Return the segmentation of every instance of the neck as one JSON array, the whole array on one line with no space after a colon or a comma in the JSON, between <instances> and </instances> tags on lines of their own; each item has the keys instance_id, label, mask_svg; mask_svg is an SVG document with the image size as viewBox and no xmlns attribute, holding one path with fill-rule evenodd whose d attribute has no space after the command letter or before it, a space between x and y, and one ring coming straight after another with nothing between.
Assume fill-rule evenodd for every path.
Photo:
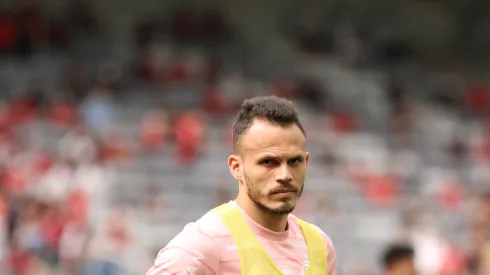
<instances>
[{"instance_id":1,"label":"neck","mask_svg":"<svg viewBox=\"0 0 490 275\"><path fill-rule=\"evenodd\" d=\"M265 212L264 210L260 208L248 198L246 199L241 198L239 196L235 199L235 203L237 203L249 217L257 223L265 228L274 232L282 232L286 230L287 224L287 219L288 215L273 215L275 214Z\"/></svg>"}]
</instances>

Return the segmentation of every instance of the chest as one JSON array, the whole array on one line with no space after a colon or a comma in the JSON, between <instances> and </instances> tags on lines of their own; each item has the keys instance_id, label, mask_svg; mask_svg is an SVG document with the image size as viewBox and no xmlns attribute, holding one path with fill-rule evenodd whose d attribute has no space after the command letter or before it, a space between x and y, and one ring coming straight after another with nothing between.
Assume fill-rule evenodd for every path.
<instances>
[{"instance_id":1,"label":"chest","mask_svg":"<svg viewBox=\"0 0 490 275\"><path fill-rule=\"evenodd\" d=\"M271 241L259 237L258 239L264 250L273 262L284 275L304 275L309 265L309 260L308 249L303 238L289 238L283 241ZM224 275L241 274L241 262L237 246L234 242L232 237L227 237L220 240L221 247L219 273Z\"/></svg>"}]
</instances>

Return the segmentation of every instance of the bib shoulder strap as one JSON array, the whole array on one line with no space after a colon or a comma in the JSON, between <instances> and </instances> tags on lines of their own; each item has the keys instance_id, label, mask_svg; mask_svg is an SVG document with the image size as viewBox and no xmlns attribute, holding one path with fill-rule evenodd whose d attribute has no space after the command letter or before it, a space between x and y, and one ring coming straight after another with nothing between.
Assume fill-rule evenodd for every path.
<instances>
[{"instance_id":1,"label":"bib shoulder strap","mask_svg":"<svg viewBox=\"0 0 490 275\"><path fill-rule=\"evenodd\" d=\"M327 274L327 256L328 252L325 246L323 238L319 231L314 225L304 221L300 219L293 215L291 215L299 224L303 233L308 249L310 260L308 271L307 275L318 274Z\"/></svg>"},{"instance_id":2,"label":"bib shoulder strap","mask_svg":"<svg viewBox=\"0 0 490 275\"><path fill-rule=\"evenodd\" d=\"M239 255L240 257L242 274L247 275L257 275L268 274L266 275L282 274L267 254L246 221L239 209L235 205L227 203L213 209L211 212L215 213L221 216L221 217L229 229L237 246Z\"/></svg>"}]
</instances>

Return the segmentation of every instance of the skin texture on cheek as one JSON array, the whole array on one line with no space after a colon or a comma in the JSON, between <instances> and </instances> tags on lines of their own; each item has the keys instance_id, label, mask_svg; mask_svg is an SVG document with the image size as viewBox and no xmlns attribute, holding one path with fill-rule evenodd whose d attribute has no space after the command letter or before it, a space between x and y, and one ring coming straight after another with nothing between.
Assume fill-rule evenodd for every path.
<instances>
[{"instance_id":1,"label":"skin texture on cheek","mask_svg":"<svg viewBox=\"0 0 490 275\"><path fill-rule=\"evenodd\" d=\"M271 192L275 186L270 183L273 183L275 178L275 169L265 169L261 167L253 167L253 169L246 169L245 166L254 165L250 163L246 164L242 162L242 176L243 180L242 183L244 188L246 188L247 195L251 202L255 204L256 207L270 214L279 215L285 215L290 213L294 210L296 199L301 195L303 188L303 184L295 195L297 198L288 198L276 200L271 198ZM283 186L294 189L298 189L290 184L289 186ZM254 172L250 172L250 176L247 172L251 170Z\"/></svg>"}]
</instances>

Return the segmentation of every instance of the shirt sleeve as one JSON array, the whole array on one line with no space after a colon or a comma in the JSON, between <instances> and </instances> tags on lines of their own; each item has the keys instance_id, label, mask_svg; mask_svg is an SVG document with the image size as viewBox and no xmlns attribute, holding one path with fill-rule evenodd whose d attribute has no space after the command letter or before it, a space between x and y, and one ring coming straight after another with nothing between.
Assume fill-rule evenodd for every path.
<instances>
[{"instance_id":1,"label":"shirt sleeve","mask_svg":"<svg viewBox=\"0 0 490 275\"><path fill-rule=\"evenodd\" d=\"M328 254L327 255L327 275L337 275L337 261L336 252L333 243L329 237L325 234L323 237L326 245Z\"/></svg>"},{"instance_id":2,"label":"shirt sleeve","mask_svg":"<svg viewBox=\"0 0 490 275\"><path fill-rule=\"evenodd\" d=\"M215 241L208 235L202 232L196 224L188 226L178 235L164 248L159 252L152 268L148 271L146 275L217 275L219 271L219 248Z\"/></svg>"}]
</instances>

